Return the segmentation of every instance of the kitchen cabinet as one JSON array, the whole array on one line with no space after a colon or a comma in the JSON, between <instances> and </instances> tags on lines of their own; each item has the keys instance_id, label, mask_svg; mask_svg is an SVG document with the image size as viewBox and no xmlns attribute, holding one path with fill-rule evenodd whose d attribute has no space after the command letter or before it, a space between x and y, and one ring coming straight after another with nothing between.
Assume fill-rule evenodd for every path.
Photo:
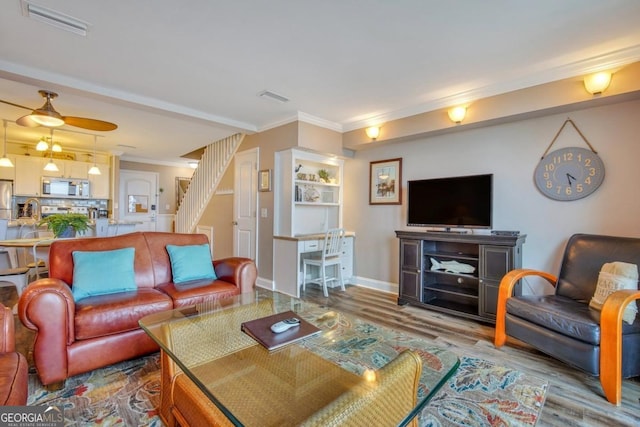
<instances>
[{"instance_id":1,"label":"kitchen cabinet","mask_svg":"<svg viewBox=\"0 0 640 427\"><path fill-rule=\"evenodd\" d=\"M16 159L15 161L16 156L14 155L7 155L7 156L11 161L13 163L14 167L0 167L0 179L7 180L15 180L15 169Z\"/></svg>"},{"instance_id":2,"label":"kitchen cabinet","mask_svg":"<svg viewBox=\"0 0 640 427\"><path fill-rule=\"evenodd\" d=\"M342 200L343 160L313 152L295 149L291 149L276 153L275 162L275 181L274 198L276 202L274 214L274 235L279 236L294 236L317 233L323 233L328 229L342 227ZM322 179L323 172L329 175Z\"/></svg>"},{"instance_id":3,"label":"kitchen cabinet","mask_svg":"<svg viewBox=\"0 0 640 427\"><path fill-rule=\"evenodd\" d=\"M23 156L16 156L15 169L14 194L20 196L41 196L41 179L43 166L47 160L41 157Z\"/></svg>"},{"instance_id":4,"label":"kitchen cabinet","mask_svg":"<svg viewBox=\"0 0 640 427\"><path fill-rule=\"evenodd\" d=\"M52 159L60 171L56 172L52 171L42 171L42 175L52 177L74 178L79 179L88 179L88 170L92 164L86 162L82 162L69 160ZM45 162L49 162L48 158Z\"/></svg>"},{"instance_id":5,"label":"kitchen cabinet","mask_svg":"<svg viewBox=\"0 0 640 427\"><path fill-rule=\"evenodd\" d=\"M46 157L24 156L17 155L12 158L9 156L14 163L15 168L0 168L0 179L14 179L14 194L18 196L41 196L41 179L43 176L50 177L59 177L81 179L88 179L90 183L90 198L99 199L110 199L110 168L108 164L97 164L101 171L101 175L89 175L88 172L93 163L68 160L54 159L55 164L58 166L59 172L43 171L44 167L50 159ZM5 173L7 177L3 178L1 173ZM4 169L10 170L5 172Z\"/></svg>"},{"instance_id":6,"label":"kitchen cabinet","mask_svg":"<svg viewBox=\"0 0 640 427\"><path fill-rule=\"evenodd\" d=\"M497 236L491 235L395 231L400 241L400 271L398 304L409 304L483 321L490 323L495 323L497 298L500 281L508 271L522 267L522 247L527 235L509 236ZM513 295L521 295L521 285L517 284ZM453 261L457 263L453 268L445 265Z\"/></svg>"},{"instance_id":7,"label":"kitchen cabinet","mask_svg":"<svg viewBox=\"0 0 640 427\"><path fill-rule=\"evenodd\" d=\"M110 168L108 164L97 164L98 168L100 169L101 173L100 175L87 175L90 183L90 188L91 198L96 199L110 199Z\"/></svg>"}]
</instances>

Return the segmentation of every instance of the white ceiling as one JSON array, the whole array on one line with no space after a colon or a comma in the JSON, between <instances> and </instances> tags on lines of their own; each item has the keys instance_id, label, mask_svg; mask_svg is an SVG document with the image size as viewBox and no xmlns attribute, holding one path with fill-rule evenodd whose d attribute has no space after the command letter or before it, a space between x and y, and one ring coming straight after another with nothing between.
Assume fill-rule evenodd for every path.
<instances>
[{"instance_id":1,"label":"white ceiling","mask_svg":"<svg viewBox=\"0 0 640 427\"><path fill-rule=\"evenodd\" d=\"M428 0L270 0L219 1L207 0L114 0L107 2L80 0L36 0L32 2L89 23L88 34L83 37L23 16L20 0L4 0L0 15L0 99L35 108L44 104L36 90L47 89L60 93L52 103L62 115L88 117L117 123L120 127L98 139L98 150L122 152L125 159L187 163L179 156L238 131L255 132L299 119L343 131L437 109L480 98L587 73L602 68L614 68L640 60L640 1L634 0L485 0L432 1ZM49 133L45 128L28 129L9 123L8 141L33 141ZM54 138L69 146L93 148L93 136L57 131ZM29 111L0 104L0 117L14 121ZM283 104L257 96L266 89L291 99Z\"/></svg>"}]
</instances>

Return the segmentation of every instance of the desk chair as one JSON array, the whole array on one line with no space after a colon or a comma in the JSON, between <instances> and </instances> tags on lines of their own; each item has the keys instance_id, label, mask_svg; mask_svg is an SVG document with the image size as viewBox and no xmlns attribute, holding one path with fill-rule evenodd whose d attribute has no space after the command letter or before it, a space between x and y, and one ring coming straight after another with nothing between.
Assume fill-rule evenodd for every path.
<instances>
[{"instance_id":1,"label":"desk chair","mask_svg":"<svg viewBox=\"0 0 640 427\"><path fill-rule=\"evenodd\" d=\"M307 273L307 266L314 266L319 267L319 277L315 279L310 280L311 283L317 283L322 285L324 297L328 297L327 282L334 280L338 280L342 291L345 291L342 275L342 268L341 259L345 229L330 229L325 233L324 245L322 249L321 257L316 257L304 258L303 263L303 279L302 288L306 291ZM326 276L326 268L332 266L336 266L338 278Z\"/></svg>"}]
</instances>

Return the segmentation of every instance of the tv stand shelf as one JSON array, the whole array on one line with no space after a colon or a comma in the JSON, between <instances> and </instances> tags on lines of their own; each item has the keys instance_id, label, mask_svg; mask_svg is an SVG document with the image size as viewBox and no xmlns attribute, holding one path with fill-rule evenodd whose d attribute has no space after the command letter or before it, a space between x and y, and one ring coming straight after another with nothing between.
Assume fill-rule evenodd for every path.
<instances>
[{"instance_id":1,"label":"tv stand shelf","mask_svg":"<svg viewBox=\"0 0 640 427\"><path fill-rule=\"evenodd\" d=\"M409 304L495 324L496 305L500 280L510 270L522 267L522 246L527 235L505 236L470 234L456 234L432 232L416 232L400 230L395 232L400 241L400 268L398 304ZM433 269L432 259L443 264L439 269ZM521 294L521 287L519 283L515 289L515 294ZM462 273L461 268L470 269L474 271ZM459 263L451 265L451 260Z\"/></svg>"}]
</instances>

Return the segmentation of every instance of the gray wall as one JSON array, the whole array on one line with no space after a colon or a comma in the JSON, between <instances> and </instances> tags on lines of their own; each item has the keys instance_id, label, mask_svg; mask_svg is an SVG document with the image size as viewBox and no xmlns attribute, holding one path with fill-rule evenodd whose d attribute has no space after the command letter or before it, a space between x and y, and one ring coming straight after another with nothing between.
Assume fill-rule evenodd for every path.
<instances>
[{"instance_id":1,"label":"gray wall","mask_svg":"<svg viewBox=\"0 0 640 427\"><path fill-rule=\"evenodd\" d=\"M523 251L523 266L557 273L561 252L569 236L579 232L640 237L640 190L638 186L640 182L640 144L637 139L640 134L640 100L580 110L416 140L356 152L355 158L345 161L345 228L356 232L356 274L374 281L398 283L398 243L393 230L406 229L406 180L486 173L494 173L493 229L519 230L528 236ZM542 196L533 185L533 171L543 153L568 116L573 120L603 159L606 171L604 183L595 193L581 200L570 202L557 202ZM403 206L369 206L368 198L369 161L403 157ZM553 149L569 146L588 147L571 126L567 126L554 145ZM530 292L543 292L538 283L527 283Z\"/></svg>"}]
</instances>

